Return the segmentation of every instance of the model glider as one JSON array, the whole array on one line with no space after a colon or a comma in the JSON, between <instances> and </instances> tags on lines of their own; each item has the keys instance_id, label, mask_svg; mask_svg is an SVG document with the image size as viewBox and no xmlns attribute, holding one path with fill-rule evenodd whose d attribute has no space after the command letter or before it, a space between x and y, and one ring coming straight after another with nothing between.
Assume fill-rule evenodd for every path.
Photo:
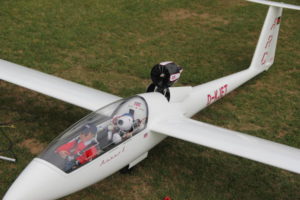
<instances>
[{"instance_id":1,"label":"model glider","mask_svg":"<svg viewBox=\"0 0 300 200\"><path fill-rule=\"evenodd\" d=\"M300 150L295 148L245 134L190 119L195 114L224 96L255 76L270 68L274 61L276 47L283 8L300 10L300 6L261 0L248 0L252 2L268 5L269 8L256 49L250 67L244 70L222 78L194 87L170 87L180 76L182 68L172 62L164 62L154 66L151 72L153 83L148 87L148 92L125 99L75 83L2 60L0 60L0 79L16 84L89 110L94 111L69 128L55 139L38 157L33 159L11 186L5 195L4 200L33 200L56 199L75 192L101 180L125 167L131 168L148 156L148 151L168 136L205 146L297 173L300 173Z\"/></svg>"}]
</instances>

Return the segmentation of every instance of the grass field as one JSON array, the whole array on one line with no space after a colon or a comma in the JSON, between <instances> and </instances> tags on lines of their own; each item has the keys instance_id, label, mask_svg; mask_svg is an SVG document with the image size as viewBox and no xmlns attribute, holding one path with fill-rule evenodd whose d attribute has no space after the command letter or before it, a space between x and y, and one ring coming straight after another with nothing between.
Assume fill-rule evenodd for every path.
<instances>
[{"instance_id":1,"label":"grass field","mask_svg":"<svg viewBox=\"0 0 300 200\"><path fill-rule=\"evenodd\" d=\"M179 85L197 85L247 68L250 63L266 12L268 7L239 0L121 0L51 1L25 0L15 1L1 0L0 13L0 58L121 96L126 97L143 92L150 82L149 75L152 66L162 61L171 60L185 67ZM286 171L171 138L168 138L151 151L148 158L137 166L131 175L117 173L103 181L63 199L68 200L113 200L117 199L132 200L142 199L159 200L168 195L174 200L256 199L271 200L300 200L300 176ZM284 10L275 63L269 71L252 80L194 117L199 120L300 148L300 105L300 67L300 12L288 10ZM0 161L0 198L8 188L28 163L43 150L54 137L88 113L88 111L0 80L0 122L14 122L16 129L1 128L13 139L18 160L17 164ZM0 134L0 148L7 146L4 136ZM299 0L284 0L288 3L300 4Z\"/></svg>"}]
</instances>

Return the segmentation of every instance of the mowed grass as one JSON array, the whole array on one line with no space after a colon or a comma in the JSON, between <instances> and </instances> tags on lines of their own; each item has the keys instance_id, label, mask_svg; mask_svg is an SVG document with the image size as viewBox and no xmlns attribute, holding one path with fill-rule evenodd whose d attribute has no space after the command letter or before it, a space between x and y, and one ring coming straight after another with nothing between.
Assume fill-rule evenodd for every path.
<instances>
[{"instance_id":1,"label":"mowed grass","mask_svg":"<svg viewBox=\"0 0 300 200\"><path fill-rule=\"evenodd\" d=\"M0 58L121 96L126 97L143 92L150 82L149 75L152 66L160 61L172 60L185 67L179 85L196 85L245 69L250 63L266 12L268 7L246 2L242 0L155 0L147 1L131 0L97 1L93 0L79 1L39 1L35 0L19 1L2 0L0 8ZM138 199L157 200L169 195L173 200L230 199L288 199L293 200L300 199L300 176L283 170L175 139L168 138L151 151L148 158L137 166L131 175L117 173L94 185L62 199L109 200L121 199L128 200ZM275 64L271 69L241 87L194 117L199 120L300 148L299 128L300 124L299 106L300 98L299 90L300 78L300 30L299 26L300 12L288 10L284 10ZM13 139L18 160L17 164L0 161L0 197L2 197L24 167L53 139L61 132L89 112L85 110L2 81L0 81L0 122L14 122L16 129L1 128ZM0 147L8 145L0 134ZM284 2L299 4L298 0L288 0Z\"/></svg>"}]
</instances>

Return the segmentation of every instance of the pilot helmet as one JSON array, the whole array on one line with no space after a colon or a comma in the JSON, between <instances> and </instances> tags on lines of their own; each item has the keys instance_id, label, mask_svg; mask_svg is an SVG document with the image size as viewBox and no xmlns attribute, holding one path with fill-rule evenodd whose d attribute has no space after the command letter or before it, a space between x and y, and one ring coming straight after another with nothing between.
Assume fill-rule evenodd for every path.
<instances>
[{"instance_id":1,"label":"pilot helmet","mask_svg":"<svg viewBox=\"0 0 300 200\"><path fill-rule=\"evenodd\" d=\"M131 115L127 114L123 115L117 119L117 124L118 128L122 131L130 131L132 129L133 125L133 117Z\"/></svg>"}]
</instances>

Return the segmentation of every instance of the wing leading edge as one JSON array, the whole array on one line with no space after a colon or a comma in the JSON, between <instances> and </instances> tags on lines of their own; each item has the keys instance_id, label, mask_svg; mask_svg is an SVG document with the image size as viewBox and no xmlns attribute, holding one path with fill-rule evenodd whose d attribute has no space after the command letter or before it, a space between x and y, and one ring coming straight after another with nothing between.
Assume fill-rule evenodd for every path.
<instances>
[{"instance_id":1,"label":"wing leading edge","mask_svg":"<svg viewBox=\"0 0 300 200\"><path fill-rule=\"evenodd\" d=\"M121 98L92 88L91 88L60 78L50 75L31 69L0 59L0 79L10 82L15 84L35 91L58 99L92 111L94 111Z\"/></svg>"},{"instance_id":2,"label":"wing leading edge","mask_svg":"<svg viewBox=\"0 0 300 200\"><path fill-rule=\"evenodd\" d=\"M246 158L294 172L300 174L300 150L289 146L277 143L256 137L222 128L205 123L186 118L185 117L171 119L165 120L153 125L150 129L155 132L201 145L223 151L228 153Z\"/></svg>"}]
</instances>

